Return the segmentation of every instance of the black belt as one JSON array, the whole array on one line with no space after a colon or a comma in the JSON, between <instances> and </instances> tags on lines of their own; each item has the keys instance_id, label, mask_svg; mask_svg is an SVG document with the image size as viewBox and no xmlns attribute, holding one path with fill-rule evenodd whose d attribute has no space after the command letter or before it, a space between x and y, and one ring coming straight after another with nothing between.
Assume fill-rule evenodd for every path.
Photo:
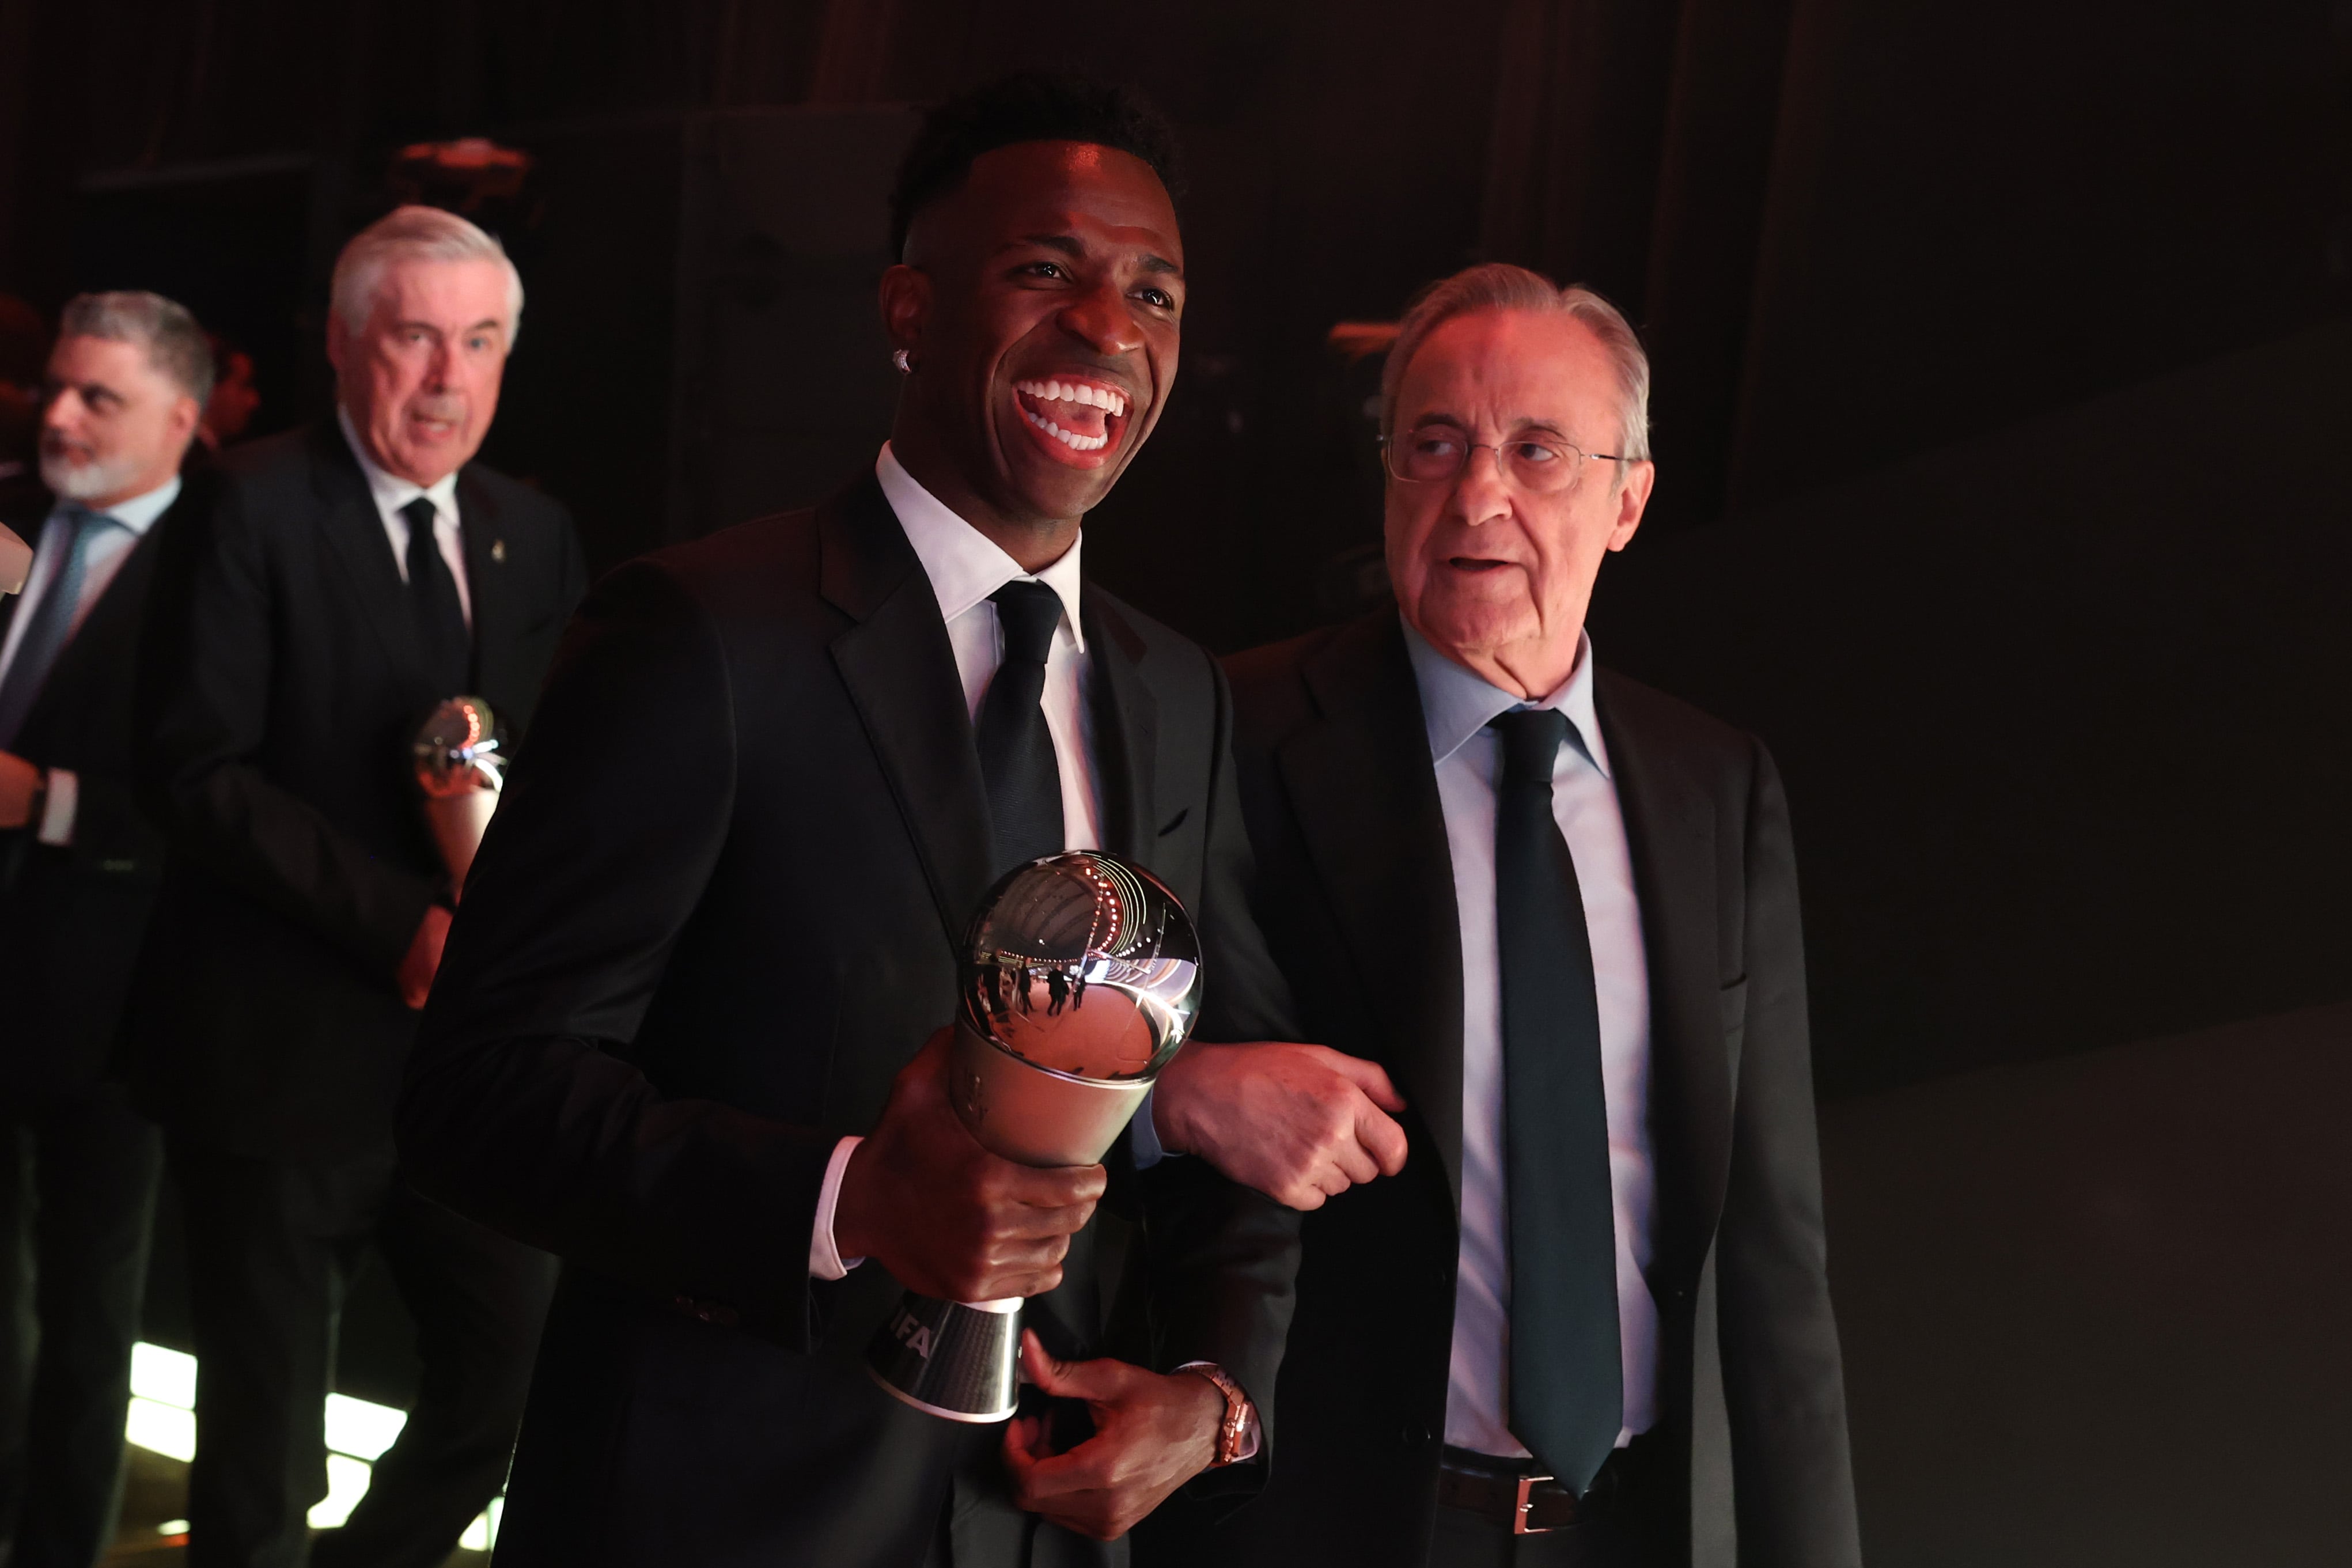
<instances>
[{"instance_id":1,"label":"black belt","mask_svg":"<svg viewBox=\"0 0 2352 1568\"><path fill-rule=\"evenodd\" d=\"M1437 1500L1441 1505L1475 1514L1517 1534L1543 1533L1622 1514L1638 1500L1637 1481L1649 1444L1646 1433L1612 1453L1583 1496L1538 1469L1533 1459L1516 1460L1447 1446L1444 1450L1438 1473Z\"/></svg>"}]
</instances>

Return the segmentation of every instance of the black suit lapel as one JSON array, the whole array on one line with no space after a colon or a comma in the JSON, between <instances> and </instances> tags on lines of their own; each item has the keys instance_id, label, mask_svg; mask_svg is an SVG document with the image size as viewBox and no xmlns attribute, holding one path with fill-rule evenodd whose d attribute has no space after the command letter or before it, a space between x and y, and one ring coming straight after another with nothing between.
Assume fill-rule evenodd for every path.
<instances>
[{"instance_id":1,"label":"black suit lapel","mask_svg":"<svg viewBox=\"0 0 2352 1568\"><path fill-rule=\"evenodd\" d=\"M1460 1192L1463 998L1459 929L1448 843L1417 689L1401 628L1393 616L1385 614L1351 625L1306 661L1304 674L1322 718L1281 744L1276 758L1304 838L1355 962L1362 987L1390 1032L1387 1065L1439 1152L1456 1202Z\"/></svg>"},{"instance_id":2,"label":"black suit lapel","mask_svg":"<svg viewBox=\"0 0 2352 1568\"><path fill-rule=\"evenodd\" d=\"M57 710L69 711L82 700L79 695L100 671L99 661L129 658L144 606L146 585L153 571L157 542L166 523L183 502L179 500L139 539L57 658L24 721L21 736L45 735ZM0 621L0 640L5 637L5 621Z\"/></svg>"},{"instance_id":3,"label":"black suit lapel","mask_svg":"<svg viewBox=\"0 0 2352 1568\"><path fill-rule=\"evenodd\" d=\"M1143 640L1111 604L1089 589L1082 594L1082 617L1095 683L1090 698L1095 724L1094 754L1101 797L1103 847L1149 867L1158 839L1154 794L1159 722L1158 701L1140 672Z\"/></svg>"},{"instance_id":4,"label":"black suit lapel","mask_svg":"<svg viewBox=\"0 0 2352 1568\"><path fill-rule=\"evenodd\" d=\"M498 507L487 489L467 470L461 470L456 491L460 522L460 536L466 561L473 650L471 692L507 691L516 685L536 685L533 680L509 681L505 661L513 641L508 635L515 626L512 578L507 564L508 546L500 531Z\"/></svg>"},{"instance_id":5,"label":"black suit lapel","mask_svg":"<svg viewBox=\"0 0 2352 1568\"><path fill-rule=\"evenodd\" d=\"M428 680L417 657L415 624L406 587L364 476L336 423L316 426L310 434L314 489L321 502L320 525L352 584L370 626L388 658L421 694L427 692ZM432 692L420 700L436 700L452 693Z\"/></svg>"},{"instance_id":6,"label":"black suit lapel","mask_svg":"<svg viewBox=\"0 0 2352 1568\"><path fill-rule=\"evenodd\" d=\"M981 898L991 884L991 841L979 760L951 647L932 587L877 483L867 475L818 510L821 588L825 599L856 623L833 639L831 651L923 863L948 940L960 947Z\"/></svg>"},{"instance_id":7,"label":"black suit lapel","mask_svg":"<svg viewBox=\"0 0 2352 1568\"><path fill-rule=\"evenodd\" d=\"M1596 704L1625 826L1642 916L1650 985L1652 1080L1651 1132L1658 1193L1657 1244L1651 1270L1653 1286L1695 1283L1721 1212L1728 1167L1735 1064L1727 1059L1720 1009L1715 817L1710 797L1639 730L1626 725L1624 705L1612 700L1613 679L1605 669L1597 673Z\"/></svg>"}]
</instances>

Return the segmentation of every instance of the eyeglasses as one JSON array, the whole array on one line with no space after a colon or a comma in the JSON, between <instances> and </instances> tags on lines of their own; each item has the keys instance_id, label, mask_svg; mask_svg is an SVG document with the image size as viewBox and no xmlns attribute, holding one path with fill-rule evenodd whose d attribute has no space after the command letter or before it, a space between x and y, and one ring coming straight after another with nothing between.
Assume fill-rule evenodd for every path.
<instances>
[{"instance_id":1,"label":"eyeglasses","mask_svg":"<svg viewBox=\"0 0 2352 1568\"><path fill-rule=\"evenodd\" d=\"M1537 494L1560 494L1575 487L1588 457L1607 461L1624 461L1621 455L1591 453L1559 437L1522 438L1497 443L1472 443L1460 429L1446 426L1430 426L1381 439L1385 470L1398 480L1414 483L1450 483L1463 472L1472 452L1483 447L1495 453L1498 473L1522 489Z\"/></svg>"}]
</instances>

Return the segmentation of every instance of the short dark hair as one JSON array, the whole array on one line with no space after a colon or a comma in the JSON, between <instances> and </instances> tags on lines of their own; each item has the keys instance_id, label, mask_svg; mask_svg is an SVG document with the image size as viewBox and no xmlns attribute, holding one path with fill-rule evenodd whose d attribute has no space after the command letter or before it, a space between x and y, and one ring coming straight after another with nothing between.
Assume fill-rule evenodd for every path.
<instances>
[{"instance_id":1,"label":"short dark hair","mask_svg":"<svg viewBox=\"0 0 2352 1568\"><path fill-rule=\"evenodd\" d=\"M1085 78L1021 71L997 79L931 108L900 164L890 199L890 248L893 258L902 258L911 223L921 211L961 188L977 157L1003 147L1039 141L1067 141L1105 146L1136 156L1152 168L1173 200L1181 191L1178 139L1171 123L1134 89Z\"/></svg>"}]
</instances>

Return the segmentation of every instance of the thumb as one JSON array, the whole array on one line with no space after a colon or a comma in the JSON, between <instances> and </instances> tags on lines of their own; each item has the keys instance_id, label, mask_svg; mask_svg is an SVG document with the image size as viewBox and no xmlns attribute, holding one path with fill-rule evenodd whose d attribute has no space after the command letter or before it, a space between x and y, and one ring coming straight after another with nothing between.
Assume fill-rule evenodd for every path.
<instances>
[{"instance_id":1,"label":"thumb","mask_svg":"<svg viewBox=\"0 0 2352 1568\"><path fill-rule=\"evenodd\" d=\"M1392 1114L1402 1111L1407 1104L1394 1088L1389 1075L1379 1064L1333 1051L1331 1058L1333 1068L1348 1079L1379 1108Z\"/></svg>"},{"instance_id":2,"label":"thumb","mask_svg":"<svg viewBox=\"0 0 2352 1568\"><path fill-rule=\"evenodd\" d=\"M1046 1352L1034 1331L1024 1330L1022 1341L1022 1367L1031 1382L1048 1395L1088 1401L1110 1400L1118 1397L1124 1370L1121 1363L1108 1359L1071 1362L1059 1361Z\"/></svg>"}]
</instances>

